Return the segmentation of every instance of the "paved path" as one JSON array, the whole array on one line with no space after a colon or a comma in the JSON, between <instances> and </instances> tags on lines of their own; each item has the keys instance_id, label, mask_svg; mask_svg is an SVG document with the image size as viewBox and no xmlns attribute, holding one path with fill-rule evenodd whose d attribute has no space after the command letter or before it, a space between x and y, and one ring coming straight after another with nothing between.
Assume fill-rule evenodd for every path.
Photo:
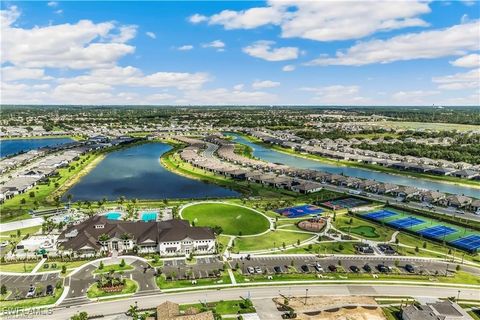
<instances>
[{"instance_id":1,"label":"paved path","mask_svg":"<svg viewBox=\"0 0 480 320\"><path fill-rule=\"evenodd\" d=\"M40 269L47 259L46 258L42 258L42 259L35 267L31 272L33 274L34 274Z\"/></svg>"},{"instance_id":2,"label":"paved path","mask_svg":"<svg viewBox=\"0 0 480 320\"><path fill-rule=\"evenodd\" d=\"M450 296L455 296L459 293L457 288L426 286L404 285L400 284L392 285L380 285L378 284L374 286L362 284L333 284L331 285L299 285L281 286L271 285L267 287L262 287L217 289L163 294L159 293L138 297L138 296L116 301L110 301L94 302L78 306L72 306L68 308L64 308L60 307L53 310L53 315L40 315L37 319L67 319L79 311L87 310L89 314L93 314L98 315L102 314L106 316L124 313L130 305L138 303L139 308L153 308L165 301L171 301L177 303L191 303L197 301L202 301L237 300L240 296L245 297L250 296L253 302L258 304L256 300L261 299L272 299L280 294L289 295L303 296L307 287L309 290L309 295L314 296L326 295L331 296L354 295L381 296L404 296L421 297L442 298ZM460 299L479 300L480 296L478 289L468 289L462 288L460 294Z\"/></svg>"},{"instance_id":3,"label":"paved path","mask_svg":"<svg viewBox=\"0 0 480 320\"><path fill-rule=\"evenodd\" d=\"M0 232L5 232L23 228L38 226L42 225L44 221L44 219L40 217L36 217L36 218L27 219L5 223L0 224Z\"/></svg>"},{"instance_id":4,"label":"paved path","mask_svg":"<svg viewBox=\"0 0 480 320\"><path fill-rule=\"evenodd\" d=\"M266 298L264 299L257 299L253 300L254 306L260 319L265 320L277 320L282 319L281 315L283 314L281 312L277 310L276 306L272 299Z\"/></svg>"}]
</instances>

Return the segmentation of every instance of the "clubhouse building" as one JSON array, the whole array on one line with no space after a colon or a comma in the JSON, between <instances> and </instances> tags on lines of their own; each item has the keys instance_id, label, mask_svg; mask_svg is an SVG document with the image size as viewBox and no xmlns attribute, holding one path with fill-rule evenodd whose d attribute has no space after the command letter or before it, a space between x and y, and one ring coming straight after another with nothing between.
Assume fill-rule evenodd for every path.
<instances>
[{"instance_id":1,"label":"clubhouse building","mask_svg":"<svg viewBox=\"0 0 480 320\"><path fill-rule=\"evenodd\" d=\"M57 247L65 253L74 253L78 255L94 255L100 253L127 253L131 252L146 253L158 253L162 256L178 256L194 254L215 254L216 244L214 232L208 227L192 227L187 220L175 219L164 221L154 221L150 222L134 221L110 220L103 216L94 216L77 225L73 225L62 232L57 241Z\"/></svg>"}]
</instances>

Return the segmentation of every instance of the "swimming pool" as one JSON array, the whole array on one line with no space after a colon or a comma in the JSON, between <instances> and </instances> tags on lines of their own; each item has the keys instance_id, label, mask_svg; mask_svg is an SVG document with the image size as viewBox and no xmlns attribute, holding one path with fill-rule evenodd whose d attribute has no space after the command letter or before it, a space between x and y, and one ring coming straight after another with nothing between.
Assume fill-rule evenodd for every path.
<instances>
[{"instance_id":1,"label":"swimming pool","mask_svg":"<svg viewBox=\"0 0 480 320\"><path fill-rule=\"evenodd\" d=\"M156 221L157 217L157 213L155 212L143 212L141 216L141 220L146 222L151 221Z\"/></svg>"},{"instance_id":2,"label":"swimming pool","mask_svg":"<svg viewBox=\"0 0 480 320\"><path fill-rule=\"evenodd\" d=\"M105 214L106 218L112 220L119 220L122 215L120 212L115 212L111 211L113 212L109 212Z\"/></svg>"}]
</instances>

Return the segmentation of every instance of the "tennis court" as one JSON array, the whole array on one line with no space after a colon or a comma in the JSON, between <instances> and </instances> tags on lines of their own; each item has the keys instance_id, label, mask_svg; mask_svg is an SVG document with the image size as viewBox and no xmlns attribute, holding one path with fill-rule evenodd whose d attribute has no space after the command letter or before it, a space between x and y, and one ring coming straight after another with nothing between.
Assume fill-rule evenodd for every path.
<instances>
[{"instance_id":1,"label":"tennis court","mask_svg":"<svg viewBox=\"0 0 480 320\"><path fill-rule=\"evenodd\" d=\"M320 204L328 208L337 210L342 209L347 209L369 204L370 202L365 200L351 197L348 198L338 199L323 202Z\"/></svg>"},{"instance_id":2,"label":"tennis court","mask_svg":"<svg viewBox=\"0 0 480 320\"><path fill-rule=\"evenodd\" d=\"M453 228L442 225L436 225L438 226L431 227L417 231L417 232L426 237L437 239L442 238L450 234L457 232L457 230Z\"/></svg>"},{"instance_id":3,"label":"tennis court","mask_svg":"<svg viewBox=\"0 0 480 320\"><path fill-rule=\"evenodd\" d=\"M414 217L406 217L408 218L404 218L391 221L390 221L386 223L400 229L405 229L410 228L417 225L424 223L425 221L421 219Z\"/></svg>"},{"instance_id":4,"label":"tennis court","mask_svg":"<svg viewBox=\"0 0 480 320\"><path fill-rule=\"evenodd\" d=\"M300 205L302 206L289 207L276 210L276 212L284 216L291 218L299 217L307 215L318 214L322 213L323 211L322 209L316 206L312 205Z\"/></svg>"},{"instance_id":5,"label":"tennis court","mask_svg":"<svg viewBox=\"0 0 480 320\"><path fill-rule=\"evenodd\" d=\"M480 248L480 236L478 235L468 235L470 236L463 237L451 242L453 245L466 250L468 251L475 252L479 250Z\"/></svg>"},{"instance_id":6,"label":"tennis court","mask_svg":"<svg viewBox=\"0 0 480 320\"><path fill-rule=\"evenodd\" d=\"M364 216L370 219L376 220L380 220L391 217L397 215L397 213L391 211L385 210L379 210L381 211L377 211L366 214Z\"/></svg>"}]
</instances>

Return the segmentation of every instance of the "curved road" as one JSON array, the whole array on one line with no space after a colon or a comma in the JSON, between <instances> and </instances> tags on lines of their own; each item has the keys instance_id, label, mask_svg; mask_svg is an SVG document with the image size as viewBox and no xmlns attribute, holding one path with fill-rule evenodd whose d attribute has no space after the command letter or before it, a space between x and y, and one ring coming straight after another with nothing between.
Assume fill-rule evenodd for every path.
<instances>
[{"instance_id":1,"label":"curved road","mask_svg":"<svg viewBox=\"0 0 480 320\"><path fill-rule=\"evenodd\" d=\"M317 296L326 295L331 296L354 295L377 296L405 296L431 298L442 298L460 295L460 299L476 300L480 299L480 293L478 289L461 289L444 287L426 286L391 285L378 285L336 284L334 285L314 285L280 286L233 288L218 290L205 290L194 292L187 292L163 294L159 293L115 301L95 302L68 308L55 308L52 315L39 316L38 319L66 319L80 311L87 311L89 315L115 315L123 313L127 311L129 306L137 302L139 308L153 308L167 300L179 303L194 303L200 301L214 301L239 299L239 297L249 297L253 300L262 299L270 299L282 294L287 295L304 296L307 288L309 296Z\"/></svg>"}]
</instances>

